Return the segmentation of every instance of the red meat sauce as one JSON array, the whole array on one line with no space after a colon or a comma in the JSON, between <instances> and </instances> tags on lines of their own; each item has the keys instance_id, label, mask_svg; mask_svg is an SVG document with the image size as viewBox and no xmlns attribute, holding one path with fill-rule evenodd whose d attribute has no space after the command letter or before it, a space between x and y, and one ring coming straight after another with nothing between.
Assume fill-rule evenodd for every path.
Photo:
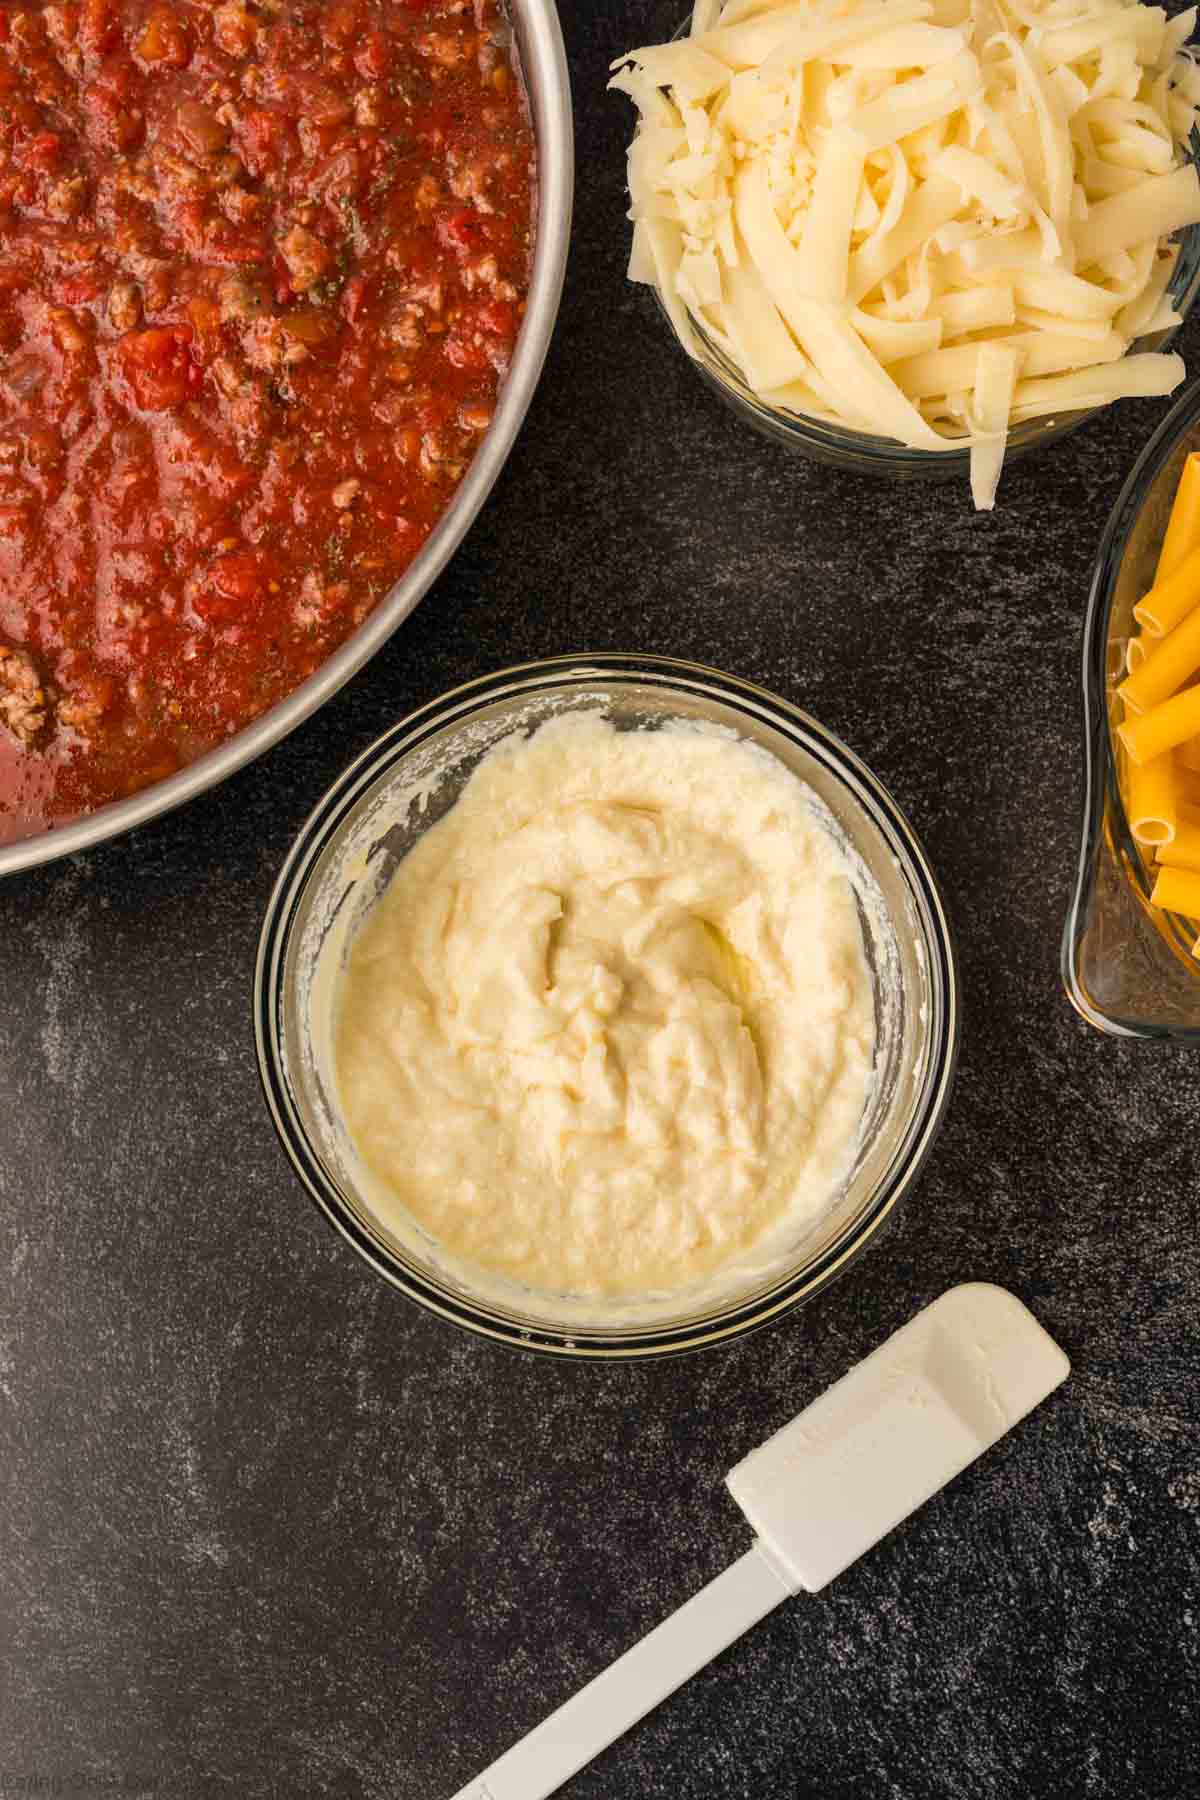
<instances>
[{"instance_id":1,"label":"red meat sauce","mask_svg":"<svg viewBox=\"0 0 1200 1800\"><path fill-rule=\"evenodd\" d=\"M0 841L15 839L158 781L222 741L310 676L403 572L445 508L488 426L519 328L532 252L533 138L498 0L69 0L47 5L0 0Z\"/></svg>"}]
</instances>

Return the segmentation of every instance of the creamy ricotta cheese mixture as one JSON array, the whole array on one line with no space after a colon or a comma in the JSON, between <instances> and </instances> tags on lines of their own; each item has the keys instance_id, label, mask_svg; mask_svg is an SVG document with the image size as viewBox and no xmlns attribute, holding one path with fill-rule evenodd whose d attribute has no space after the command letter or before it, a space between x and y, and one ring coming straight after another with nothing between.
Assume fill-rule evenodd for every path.
<instances>
[{"instance_id":1,"label":"creamy ricotta cheese mixture","mask_svg":"<svg viewBox=\"0 0 1200 1800\"><path fill-rule=\"evenodd\" d=\"M848 862L800 782L771 757L722 732L681 722L654 730L618 730L599 712L581 712L506 739L480 763L454 807L410 851L352 942L336 999L336 1082L349 1135L374 1179L376 1209L420 1224L446 1257L538 1289L584 1297L631 1297L677 1291L738 1261L776 1227L812 1216L833 1197L851 1162L872 1076L874 1000Z\"/></svg>"}]
</instances>

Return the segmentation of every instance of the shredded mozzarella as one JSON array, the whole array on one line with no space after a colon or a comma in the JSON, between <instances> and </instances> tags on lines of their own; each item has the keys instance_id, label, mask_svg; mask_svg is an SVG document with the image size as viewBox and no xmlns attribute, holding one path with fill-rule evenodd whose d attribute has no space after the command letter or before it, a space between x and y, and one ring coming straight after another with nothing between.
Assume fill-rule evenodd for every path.
<instances>
[{"instance_id":1,"label":"shredded mozzarella","mask_svg":"<svg viewBox=\"0 0 1200 1800\"><path fill-rule=\"evenodd\" d=\"M1178 257L1173 235L1200 222L1200 181L1188 151L1200 98L1200 72L1186 47L1197 9L1169 21L1162 8L1124 0L694 0L691 35L619 58L611 84L631 97L640 116L628 158L633 240L628 276L656 287L681 342L695 356L699 335L720 347L764 401L931 451L970 447L975 504L992 506L1009 428L1027 418L1100 405L1127 394L1168 393L1182 376L1181 360L1146 348L1179 321L1168 292Z\"/></svg>"}]
</instances>

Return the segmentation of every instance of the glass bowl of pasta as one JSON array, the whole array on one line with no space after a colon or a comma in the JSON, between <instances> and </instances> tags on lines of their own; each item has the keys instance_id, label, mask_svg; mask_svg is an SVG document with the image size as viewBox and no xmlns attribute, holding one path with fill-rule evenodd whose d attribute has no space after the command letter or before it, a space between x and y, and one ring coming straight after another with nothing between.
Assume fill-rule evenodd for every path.
<instances>
[{"instance_id":1,"label":"glass bowl of pasta","mask_svg":"<svg viewBox=\"0 0 1200 1800\"><path fill-rule=\"evenodd\" d=\"M1199 72L1184 45L1196 13L1173 20L1136 0L980 0L815 0L803 17L783 0L700 0L671 43L631 50L611 82L634 101L640 118L629 151L632 280L648 284L700 375L746 423L797 452L841 467L904 478L969 476L976 507L992 507L1004 458L1058 439L1114 399L1171 394L1185 374L1170 346L1200 287Z\"/></svg>"},{"instance_id":2,"label":"glass bowl of pasta","mask_svg":"<svg viewBox=\"0 0 1200 1800\"><path fill-rule=\"evenodd\" d=\"M1119 1036L1200 1042L1200 603L1200 386L1199 381L1188 388L1142 452L1114 508L1099 548L1084 631L1085 784L1081 843L1074 891L1063 936L1062 974L1068 996L1082 1016L1100 1030Z\"/></svg>"}]
</instances>

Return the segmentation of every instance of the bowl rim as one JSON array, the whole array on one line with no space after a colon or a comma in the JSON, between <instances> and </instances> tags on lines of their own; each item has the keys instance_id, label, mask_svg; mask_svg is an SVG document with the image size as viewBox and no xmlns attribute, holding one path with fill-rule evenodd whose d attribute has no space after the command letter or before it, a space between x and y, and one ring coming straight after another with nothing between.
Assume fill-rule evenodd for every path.
<instances>
[{"instance_id":1,"label":"bowl rim","mask_svg":"<svg viewBox=\"0 0 1200 1800\"><path fill-rule=\"evenodd\" d=\"M1060 944L1060 974L1069 1001L1087 1022L1107 1034L1142 1039L1200 1043L1200 1028L1125 1016L1100 1010L1090 998L1079 975L1077 955L1091 907L1105 845L1105 822L1111 816L1118 830L1122 864L1129 870L1140 867L1121 799L1107 703L1107 645L1118 576L1129 539L1144 508L1152 484L1186 432L1200 421L1200 381L1198 377L1187 386L1141 450L1106 521L1094 563L1081 637L1084 773L1075 877Z\"/></svg>"},{"instance_id":2,"label":"bowl rim","mask_svg":"<svg viewBox=\"0 0 1200 1800\"><path fill-rule=\"evenodd\" d=\"M463 540L507 460L535 391L557 319L567 260L573 202L574 142L570 78L555 0L510 0L522 73L533 122L537 167L534 263L525 314L510 370L502 386L495 416L464 479L431 534L403 575L347 640L303 684L223 744L160 782L61 826L53 826L0 847L0 877L41 866L123 834L186 803L268 751L321 707L380 649L419 603Z\"/></svg>"},{"instance_id":3,"label":"bowl rim","mask_svg":"<svg viewBox=\"0 0 1200 1800\"><path fill-rule=\"evenodd\" d=\"M253 980L253 1013L257 1063L267 1110L292 1167L328 1224L388 1283L435 1316L502 1344L578 1360L641 1360L692 1351L744 1336L818 1293L868 1246L916 1180L944 1120L955 1076L960 1035L961 998L955 943L941 891L919 838L886 787L839 738L802 709L756 684L685 659L612 651L559 656L515 665L457 686L407 714L363 751L321 797L288 850L265 910ZM840 780L877 829L903 870L919 919L929 981L929 1049L916 1103L889 1167L862 1210L810 1264L777 1282L768 1292L718 1310L704 1319L654 1328L570 1329L509 1318L499 1308L464 1300L407 1267L368 1232L342 1199L310 1139L291 1097L282 1042L283 974L290 936L311 875L343 822L366 791L434 733L467 720L485 706L542 692L585 688L598 682L706 696L781 731Z\"/></svg>"}]
</instances>

